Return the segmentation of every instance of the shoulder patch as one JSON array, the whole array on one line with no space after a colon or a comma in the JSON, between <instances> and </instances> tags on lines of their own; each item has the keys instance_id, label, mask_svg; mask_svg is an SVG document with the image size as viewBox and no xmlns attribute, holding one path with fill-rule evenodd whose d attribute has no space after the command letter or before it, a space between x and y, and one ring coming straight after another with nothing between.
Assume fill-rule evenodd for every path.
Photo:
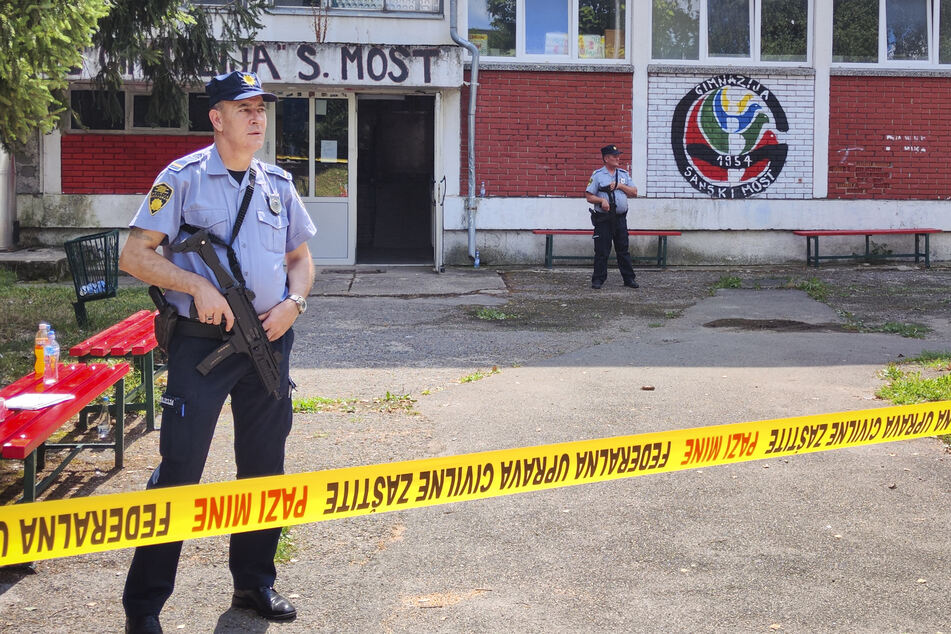
<instances>
[{"instance_id":1,"label":"shoulder patch","mask_svg":"<svg viewBox=\"0 0 951 634\"><path fill-rule=\"evenodd\" d=\"M161 182L154 185L150 191L148 197L148 202L150 214L154 215L166 205L174 190L170 185L164 182Z\"/></svg>"},{"instance_id":2,"label":"shoulder patch","mask_svg":"<svg viewBox=\"0 0 951 634\"><path fill-rule=\"evenodd\" d=\"M285 170L275 165L270 164L266 163L261 163L262 169L266 172L280 177L286 180L290 181L294 180L291 174Z\"/></svg>"}]
</instances>

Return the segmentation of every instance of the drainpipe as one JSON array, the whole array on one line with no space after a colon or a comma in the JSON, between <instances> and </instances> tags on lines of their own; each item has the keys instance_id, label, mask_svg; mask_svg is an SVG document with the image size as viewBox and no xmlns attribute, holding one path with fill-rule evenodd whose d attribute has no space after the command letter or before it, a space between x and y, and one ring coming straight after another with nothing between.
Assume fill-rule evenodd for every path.
<instances>
[{"instance_id":1,"label":"drainpipe","mask_svg":"<svg viewBox=\"0 0 951 634\"><path fill-rule=\"evenodd\" d=\"M467 161L468 181L466 205L468 225L468 252L470 258L475 259L476 243L475 212L477 205L475 193L475 120L478 82L479 56L479 50L473 43L461 37L457 32L458 10L458 0L450 0L450 35L455 43L467 49L471 55L470 90L468 112L468 148Z\"/></svg>"}]
</instances>

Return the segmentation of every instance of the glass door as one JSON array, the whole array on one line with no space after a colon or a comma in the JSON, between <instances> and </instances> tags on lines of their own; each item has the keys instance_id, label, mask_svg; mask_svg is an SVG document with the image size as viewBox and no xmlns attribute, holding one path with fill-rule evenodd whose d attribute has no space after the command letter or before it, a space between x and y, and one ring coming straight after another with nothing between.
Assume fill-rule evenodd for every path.
<instances>
[{"instance_id":1,"label":"glass door","mask_svg":"<svg viewBox=\"0 0 951 634\"><path fill-rule=\"evenodd\" d=\"M345 98L285 97L276 103L275 116L275 163L292 174L295 186L317 227L318 233L310 242L311 255L318 264L351 263L353 258L350 235L350 165L349 158L350 100Z\"/></svg>"}]
</instances>

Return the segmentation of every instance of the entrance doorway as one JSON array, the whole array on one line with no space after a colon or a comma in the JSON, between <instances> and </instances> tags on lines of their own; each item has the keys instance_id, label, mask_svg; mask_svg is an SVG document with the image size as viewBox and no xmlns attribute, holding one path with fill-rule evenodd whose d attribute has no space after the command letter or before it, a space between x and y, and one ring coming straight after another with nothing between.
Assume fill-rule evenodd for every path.
<instances>
[{"instance_id":1,"label":"entrance doorway","mask_svg":"<svg viewBox=\"0 0 951 634\"><path fill-rule=\"evenodd\" d=\"M432 264L434 260L433 224L434 146L434 96L360 95L358 99L357 125L358 133L356 262L362 264Z\"/></svg>"}]
</instances>

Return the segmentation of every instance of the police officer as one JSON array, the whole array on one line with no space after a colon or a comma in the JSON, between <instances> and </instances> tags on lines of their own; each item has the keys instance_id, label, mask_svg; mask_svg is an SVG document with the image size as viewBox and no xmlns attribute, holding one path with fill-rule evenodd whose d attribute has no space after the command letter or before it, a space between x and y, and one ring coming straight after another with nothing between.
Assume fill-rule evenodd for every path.
<instances>
[{"instance_id":1,"label":"police officer","mask_svg":"<svg viewBox=\"0 0 951 634\"><path fill-rule=\"evenodd\" d=\"M633 186L629 173L619 167L619 158L620 152L615 145L608 145L600 148L604 165L593 173L588 183L585 194L586 201L594 206L591 210L591 220L594 227L594 268L591 285L593 289L600 289L607 278L607 261L613 241L619 270L626 287L638 288L629 251L629 241L626 217L628 210L628 197L637 197L637 188Z\"/></svg>"},{"instance_id":2,"label":"police officer","mask_svg":"<svg viewBox=\"0 0 951 634\"><path fill-rule=\"evenodd\" d=\"M199 483L221 406L230 394L234 425L237 478L283 474L285 441L293 421L288 362L294 337L291 326L305 309L314 273L307 241L317 233L286 171L252 157L263 146L267 123L265 102L277 101L277 96L264 91L254 73L235 72L214 77L206 86L214 135L214 144L173 162L161 172L130 224L130 235L120 257L120 268L143 281L167 289L166 297L181 316L168 345L168 371L160 435L161 461L148 482L148 488ZM227 245L236 224L240 226L231 245L239 271L254 296L253 304L273 349L280 354L281 396L276 398L265 389L246 354L232 354L203 377L195 366L221 344L221 326L230 331L235 318L210 271L195 252L175 253L167 247L189 238L188 229L205 228L223 242L215 247L222 263L227 263ZM294 619L297 610L273 589L276 573L273 560L280 534L280 528L231 535L229 564L234 586L232 606L251 609L267 619ZM127 632L162 632L158 616L173 587L182 543L178 542L136 548L123 595ZM253 187L251 198L244 204L246 190Z\"/></svg>"}]
</instances>

